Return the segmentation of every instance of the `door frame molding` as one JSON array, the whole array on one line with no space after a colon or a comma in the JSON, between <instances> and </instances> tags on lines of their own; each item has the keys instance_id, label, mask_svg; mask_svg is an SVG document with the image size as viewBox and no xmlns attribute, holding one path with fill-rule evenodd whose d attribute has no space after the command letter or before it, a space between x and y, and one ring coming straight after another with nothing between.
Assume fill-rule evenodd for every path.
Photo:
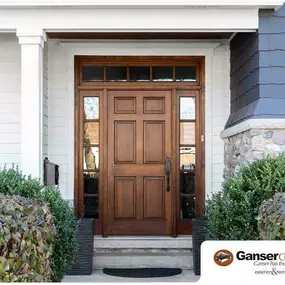
<instances>
[{"instance_id":1,"label":"door frame molding","mask_svg":"<svg viewBox=\"0 0 285 285\"><path fill-rule=\"evenodd\" d=\"M138 56L134 57L126 56L74 56L74 88L75 92L74 105L74 200L75 212L77 216L81 216L82 212L82 197L78 190L81 185L79 175L81 172L79 160L80 148L79 138L80 130L79 122L82 111L80 103L80 91L95 90L102 90L100 97L100 156L99 163L100 167L99 178L103 182L100 188L103 195L99 195L99 210L105 217L107 213L106 185L107 178L107 159L105 162L103 157L107 157L107 132L102 132L107 126L107 92L108 88L117 89L171 89L174 96L172 96L172 131L175 139L172 142L172 148L173 158L176 162L175 169L173 172L171 182L174 204L173 211L172 236L176 236L179 234L191 234L191 222L183 223L185 225L179 225L179 201L180 197L178 184L179 166L179 130L178 126L179 122L178 104L179 98L176 91L183 90L193 90L200 91L199 99L200 113L199 127L200 133L196 135L196 141L201 151L199 152L201 157L196 160L201 165L200 174L200 193L197 213L199 217L204 213L205 193L205 143L197 139L198 136L205 135L205 56ZM116 63L134 63L151 66L152 64L179 65L186 65L193 64L197 65L197 72L199 76L196 82L187 83L173 82L162 83L160 82L126 82L82 82L81 70L82 65L102 64L106 65ZM106 227L101 214L99 219L95 221L95 234L99 234L104 236Z\"/></svg>"}]
</instances>

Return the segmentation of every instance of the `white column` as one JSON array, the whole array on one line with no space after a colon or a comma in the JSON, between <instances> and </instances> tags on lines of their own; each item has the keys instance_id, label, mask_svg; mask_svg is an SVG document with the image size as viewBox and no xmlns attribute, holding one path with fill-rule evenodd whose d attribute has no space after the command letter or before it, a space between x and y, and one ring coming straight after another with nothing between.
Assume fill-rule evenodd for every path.
<instances>
[{"instance_id":1,"label":"white column","mask_svg":"<svg viewBox=\"0 0 285 285\"><path fill-rule=\"evenodd\" d=\"M35 178L43 179L43 49L46 38L46 34L43 30L30 32L18 29L17 34L21 48L21 169L25 175L31 175Z\"/></svg>"}]
</instances>

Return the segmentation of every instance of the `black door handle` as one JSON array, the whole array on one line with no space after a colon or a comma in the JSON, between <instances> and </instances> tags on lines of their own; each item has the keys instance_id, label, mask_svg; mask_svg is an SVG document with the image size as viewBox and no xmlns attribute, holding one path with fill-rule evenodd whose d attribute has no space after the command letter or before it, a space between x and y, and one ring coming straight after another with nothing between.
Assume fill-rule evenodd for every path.
<instances>
[{"instance_id":1,"label":"black door handle","mask_svg":"<svg viewBox=\"0 0 285 285\"><path fill-rule=\"evenodd\" d=\"M169 192L170 190L170 181L171 165L171 161L169 157L167 157L165 161L165 167L166 183L166 191Z\"/></svg>"}]
</instances>

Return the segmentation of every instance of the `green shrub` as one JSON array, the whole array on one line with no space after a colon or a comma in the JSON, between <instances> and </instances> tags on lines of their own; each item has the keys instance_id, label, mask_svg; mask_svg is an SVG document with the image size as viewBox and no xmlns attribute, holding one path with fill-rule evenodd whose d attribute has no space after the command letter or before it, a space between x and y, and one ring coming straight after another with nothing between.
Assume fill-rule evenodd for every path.
<instances>
[{"instance_id":1,"label":"green shrub","mask_svg":"<svg viewBox=\"0 0 285 285\"><path fill-rule=\"evenodd\" d=\"M8 195L18 195L30 198L38 198L44 200L48 205L55 219L55 224L57 232L54 244L54 253L52 257L52 282L60 282L63 278L66 270L70 268L75 261L78 245L76 237L77 233L77 220L72 210L66 201L62 198L58 189L54 187L45 188L43 184L39 180L24 176L18 169L14 167L10 169L5 168L0 170L0 193Z\"/></svg>"},{"instance_id":2,"label":"green shrub","mask_svg":"<svg viewBox=\"0 0 285 285\"><path fill-rule=\"evenodd\" d=\"M52 246L55 234L55 227L53 217L46 205L43 201L39 200L29 199L18 196L8 196L0 195L0 282L46 282L51 280L51 274L50 261L52 253Z\"/></svg>"},{"instance_id":3,"label":"green shrub","mask_svg":"<svg viewBox=\"0 0 285 285\"><path fill-rule=\"evenodd\" d=\"M208 238L215 240L258 240L259 236L256 217L257 218L262 201L271 197L278 192L285 192L285 156L281 155L277 157L270 157L268 156L254 162L248 166L241 167L237 175L228 179L223 183L221 192L213 194L206 204L206 214L208 222Z\"/></svg>"},{"instance_id":4,"label":"green shrub","mask_svg":"<svg viewBox=\"0 0 285 285\"><path fill-rule=\"evenodd\" d=\"M258 219L258 228L261 239L266 240L285 240L285 193L277 193L271 198L262 202L259 213Z\"/></svg>"}]
</instances>

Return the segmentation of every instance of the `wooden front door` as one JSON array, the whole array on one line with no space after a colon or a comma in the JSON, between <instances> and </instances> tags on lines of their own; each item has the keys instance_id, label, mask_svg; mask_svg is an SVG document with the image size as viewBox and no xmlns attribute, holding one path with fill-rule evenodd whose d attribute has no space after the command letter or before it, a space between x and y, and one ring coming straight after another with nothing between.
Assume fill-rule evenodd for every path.
<instances>
[{"instance_id":1,"label":"wooden front door","mask_svg":"<svg viewBox=\"0 0 285 285\"><path fill-rule=\"evenodd\" d=\"M171 90L109 90L108 95L108 198L108 205L107 214L108 218L106 235L147 235L154 234L171 235L171 221L172 215L171 192L166 190L168 181L165 175L165 162L167 157L171 158Z\"/></svg>"},{"instance_id":2,"label":"wooden front door","mask_svg":"<svg viewBox=\"0 0 285 285\"><path fill-rule=\"evenodd\" d=\"M145 56L117 57L75 56L75 164L74 168L75 178L74 189L76 214L81 217L94 219L94 234L106 236L111 235L171 235L192 234L192 219L204 215L205 142L204 137L204 92L205 88L204 75L204 57L171 57ZM167 157L171 162L170 176L167 180L165 168Z\"/></svg>"}]
</instances>

